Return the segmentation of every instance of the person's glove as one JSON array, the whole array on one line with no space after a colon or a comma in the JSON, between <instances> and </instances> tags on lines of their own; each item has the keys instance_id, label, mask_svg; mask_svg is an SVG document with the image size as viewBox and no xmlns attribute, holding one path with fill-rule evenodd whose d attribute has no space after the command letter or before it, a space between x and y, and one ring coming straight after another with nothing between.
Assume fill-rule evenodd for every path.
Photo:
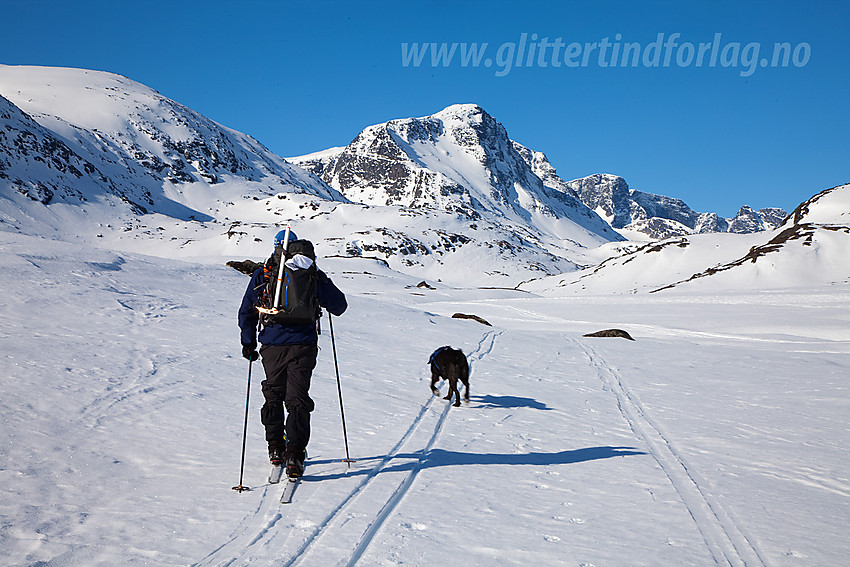
<instances>
[{"instance_id":1,"label":"person's glove","mask_svg":"<svg viewBox=\"0 0 850 567\"><path fill-rule=\"evenodd\" d=\"M256 344L252 344L248 345L244 344L242 346L242 356L250 361L254 361L259 358L259 354L256 349Z\"/></svg>"}]
</instances>

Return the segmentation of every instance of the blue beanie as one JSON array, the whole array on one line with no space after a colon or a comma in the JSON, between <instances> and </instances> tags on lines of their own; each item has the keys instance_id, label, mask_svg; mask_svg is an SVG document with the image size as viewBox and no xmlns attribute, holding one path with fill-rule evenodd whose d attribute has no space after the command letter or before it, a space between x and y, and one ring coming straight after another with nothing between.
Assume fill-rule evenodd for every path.
<instances>
[{"instance_id":1,"label":"blue beanie","mask_svg":"<svg viewBox=\"0 0 850 567\"><path fill-rule=\"evenodd\" d=\"M276 247L284 242L285 234L286 234L286 230L280 230L276 235L274 239L274 246ZM290 229L289 234L289 241L299 240L294 231Z\"/></svg>"}]
</instances>

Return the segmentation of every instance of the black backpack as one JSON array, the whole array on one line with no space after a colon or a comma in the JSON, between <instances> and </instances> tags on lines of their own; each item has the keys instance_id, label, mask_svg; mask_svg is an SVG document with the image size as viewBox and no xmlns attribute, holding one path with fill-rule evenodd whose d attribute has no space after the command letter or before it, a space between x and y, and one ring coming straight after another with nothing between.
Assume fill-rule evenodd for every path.
<instances>
[{"instance_id":1,"label":"black backpack","mask_svg":"<svg viewBox=\"0 0 850 567\"><path fill-rule=\"evenodd\" d=\"M274 324L293 325L315 324L322 312L318 300L318 272L315 262L316 258L312 242L306 240L289 241L284 258L283 243L277 246L274 253L264 265L264 285L260 295L260 304L258 308L261 314L261 321L266 326ZM305 257L311 261L308 268L291 267L285 263L298 255ZM281 261L285 264L283 271L280 275ZM276 295L278 299L278 305L273 305ZM281 288L278 296L277 291L279 283ZM278 275L282 276L279 282Z\"/></svg>"}]
</instances>

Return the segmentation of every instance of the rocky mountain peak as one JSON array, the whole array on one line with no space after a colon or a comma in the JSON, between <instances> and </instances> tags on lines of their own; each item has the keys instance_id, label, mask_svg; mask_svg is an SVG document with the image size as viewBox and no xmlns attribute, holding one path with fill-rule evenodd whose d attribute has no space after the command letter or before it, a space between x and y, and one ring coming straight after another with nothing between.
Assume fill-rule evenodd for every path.
<instances>
[{"instance_id":1,"label":"rocky mountain peak","mask_svg":"<svg viewBox=\"0 0 850 567\"><path fill-rule=\"evenodd\" d=\"M440 119L447 119L456 118L467 123L484 120L488 118L492 120L492 118L480 105L473 103L459 103L451 105L436 113L433 116Z\"/></svg>"},{"instance_id":2,"label":"rocky mountain peak","mask_svg":"<svg viewBox=\"0 0 850 567\"><path fill-rule=\"evenodd\" d=\"M534 217L540 216L578 226L604 241L621 238L582 204L561 180L555 181L554 170L542 154L536 158L538 170L551 173L546 183L535 173L533 165L521 154L536 155L529 150L511 140L504 126L475 103L450 106L427 117L398 119L365 128L347 147L332 155L325 152L291 159L317 175L352 201L377 205L401 205L417 208L436 208L463 215L472 220L488 217L530 226L535 230L552 231L553 223L535 224ZM551 236L563 238L573 230L561 226Z\"/></svg>"},{"instance_id":3,"label":"rocky mountain peak","mask_svg":"<svg viewBox=\"0 0 850 567\"><path fill-rule=\"evenodd\" d=\"M600 173L566 183L578 196L584 204L601 215L615 228L624 228L630 221L630 189L624 178L615 175Z\"/></svg>"},{"instance_id":4,"label":"rocky mountain peak","mask_svg":"<svg viewBox=\"0 0 850 567\"><path fill-rule=\"evenodd\" d=\"M749 206L745 205L740 208L736 215L729 224L728 232L742 233L742 234L757 232L764 230L764 224L760 216Z\"/></svg>"}]
</instances>

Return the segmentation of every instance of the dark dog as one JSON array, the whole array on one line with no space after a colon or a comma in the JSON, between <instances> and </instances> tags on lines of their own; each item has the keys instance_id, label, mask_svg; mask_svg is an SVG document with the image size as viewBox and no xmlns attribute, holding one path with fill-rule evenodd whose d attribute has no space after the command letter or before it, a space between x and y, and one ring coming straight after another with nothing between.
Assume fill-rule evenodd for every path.
<instances>
[{"instance_id":1,"label":"dark dog","mask_svg":"<svg viewBox=\"0 0 850 567\"><path fill-rule=\"evenodd\" d=\"M436 350L429 359L432 377L430 387L434 395L440 395L436 385L440 378L447 380L449 384L448 395L443 398L451 401L453 394L456 395L455 407L460 406L460 395L457 385L459 380L465 387L464 401L469 402L469 368L467 359L461 350L452 348L447 345Z\"/></svg>"}]
</instances>

